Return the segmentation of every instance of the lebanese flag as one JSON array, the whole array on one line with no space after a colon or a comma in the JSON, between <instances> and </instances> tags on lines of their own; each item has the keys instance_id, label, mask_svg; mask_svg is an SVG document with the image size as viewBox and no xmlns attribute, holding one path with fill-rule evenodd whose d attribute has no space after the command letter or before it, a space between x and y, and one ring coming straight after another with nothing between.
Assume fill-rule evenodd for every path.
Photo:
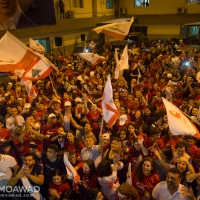
<instances>
[{"instance_id":1,"label":"lebanese flag","mask_svg":"<svg viewBox=\"0 0 200 200\"><path fill-rule=\"evenodd\" d=\"M32 50L37 52L43 55L44 55L45 51L45 48L39 43L30 38L29 39L29 46L31 50L32 48Z\"/></svg>"},{"instance_id":2,"label":"lebanese flag","mask_svg":"<svg viewBox=\"0 0 200 200\"><path fill-rule=\"evenodd\" d=\"M131 22L119 22L113 23L106 25L98 27L93 29L93 31L97 32L99 34L101 32L105 33L105 34L110 36L119 40L124 40L124 39L129 32L130 27L134 21L134 17L132 17L130 21Z\"/></svg>"},{"instance_id":3,"label":"lebanese flag","mask_svg":"<svg viewBox=\"0 0 200 200\"><path fill-rule=\"evenodd\" d=\"M108 60L104 57L102 56L97 55L99 54L89 53L79 53L78 55L82 57L84 59L88 61L93 65L95 65L99 63L100 62Z\"/></svg>"},{"instance_id":4,"label":"lebanese flag","mask_svg":"<svg viewBox=\"0 0 200 200\"><path fill-rule=\"evenodd\" d=\"M118 79L119 75L119 71L124 71L122 70L127 69L129 68L128 59L128 50L127 45L126 45L123 52L121 57L119 61L118 58L117 51L115 48L115 58L116 62L115 75L115 79Z\"/></svg>"},{"instance_id":5,"label":"lebanese flag","mask_svg":"<svg viewBox=\"0 0 200 200\"><path fill-rule=\"evenodd\" d=\"M200 138L200 136L199 132L192 122L183 114L181 110L180 110L175 106L167 100L164 98L162 98L164 104L166 108L168 119L169 128L172 134L175 135L192 135L198 138Z\"/></svg>"},{"instance_id":6,"label":"lebanese flag","mask_svg":"<svg viewBox=\"0 0 200 200\"><path fill-rule=\"evenodd\" d=\"M94 49L95 45L96 45L93 39L92 40L89 45L88 47L91 49Z\"/></svg>"},{"instance_id":7,"label":"lebanese flag","mask_svg":"<svg viewBox=\"0 0 200 200\"><path fill-rule=\"evenodd\" d=\"M50 61L40 54L36 52L33 51L29 48L23 43L10 33L7 31L5 35L1 38L0 43L0 71L3 72L7 72L17 70L24 70L22 78L25 80L29 79L30 80L36 80L46 78L54 69L58 70L57 69Z\"/></svg>"},{"instance_id":8,"label":"lebanese flag","mask_svg":"<svg viewBox=\"0 0 200 200\"><path fill-rule=\"evenodd\" d=\"M104 119L110 129L113 126L120 115L113 101L113 92L110 77L110 75L107 76L107 81L104 90L102 103L103 115Z\"/></svg>"},{"instance_id":9,"label":"lebanese flag","mask_svg":"<svg viewBox=\"0 0 200 200\"><path fill-rule=\"evenodd\" d=\"M58 70L57 69L47 58L36 52L35 52L38 56L36 60L28 67L27 68L24 72L22 78L24 80L31 80L33 81L42 79L46 78L54 69Z\"/></svg>"}]
</instances>

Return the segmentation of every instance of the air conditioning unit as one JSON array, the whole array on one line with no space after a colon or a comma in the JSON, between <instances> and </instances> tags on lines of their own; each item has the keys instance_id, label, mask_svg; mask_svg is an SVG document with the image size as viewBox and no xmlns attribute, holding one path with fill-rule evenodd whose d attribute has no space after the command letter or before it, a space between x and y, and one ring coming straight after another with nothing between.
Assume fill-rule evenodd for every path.
<instances>
[{"instance_id":1,"label":"air conditioning unit","mask_svg":"<svg viewBox=\"0 0 200 200\"><path fill-rule=\"evenodd\" d=\"M120 10L120 14L122 15L126 15L127 13L127 8L125 7L121 7Z\"/></svg>"},{"instance_id":2,"label":"air conditioning unit","mask_svg":"<svg viewBox=\"0 0 200 200\"><path fill-rule=\"evenodd\" d=\"M180 7L177 9L177 13L184 14L186 12L186 8L184 7Z\"/></svg>"},{"instance_id":3,"label":"air conditioning unit","mask_svg":"<svg viewBox=\"0 0 200 200\"><path fill-rule=\"evenodd\" d=\"M75 16L75 11L69 10L68 13L69 18L74 18Z\"/></svg>"}]
</instances>

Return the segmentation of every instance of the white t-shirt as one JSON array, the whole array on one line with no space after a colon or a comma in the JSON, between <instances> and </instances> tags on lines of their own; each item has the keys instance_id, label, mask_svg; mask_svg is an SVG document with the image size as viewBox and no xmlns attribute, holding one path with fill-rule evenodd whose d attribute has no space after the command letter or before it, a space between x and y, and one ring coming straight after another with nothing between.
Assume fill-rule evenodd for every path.
<instances>
[{"instance_id":1,"label":"white t-shirt","mask_svg":"<svg viewBox=\"0 0 200 200\"><path fill-rule=\"evenodd\" d=\"M179 187L177 191L172 195L170 193L168 189L167 183L168 182L164 181L159 183L154 187L152 194L153 198L155 198L157 200L188 200L188 198L184 196L183 195L182 193L181 195L181 188L184 187L183 185L179 184Z\"/></svg>"},{"instance_id":2,"label":"white t-shirt","mask_svg":"<svg viewBox=\"0 0 200 200\"><path fill-rule=\"evenodd\" d=\"M2 155L1 153L1 157L2 157L0 161L0 187L5 186L7 186L7 184L9 181L12 175L11 167L12 169L17 163L14 157L7 155Z\"/></svg>"}]
</instances>

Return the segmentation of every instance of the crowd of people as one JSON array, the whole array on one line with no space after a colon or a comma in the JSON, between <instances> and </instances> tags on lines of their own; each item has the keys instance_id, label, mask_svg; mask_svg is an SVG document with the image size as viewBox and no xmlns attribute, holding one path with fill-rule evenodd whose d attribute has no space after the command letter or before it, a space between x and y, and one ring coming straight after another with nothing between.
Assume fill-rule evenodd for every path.
<instances>
[{"instance_id":1,"label":"crowd of people","mask_svg":"<svg viewBox=\"0 0 200 200\"><path fill-rule=\"evenodd\" d=\"M111 46L107 40L104 53L107 60L94 65L78 57L78 55L67 52L65 56L60 52L58 60L51 51L49 59L58 66L58 71L54 71L48 78L33 82L37 96L33 99L29 97L24 86L20 84L20 80L13 81L0 86L0 187L7 186L13 187L18 186L36 186L40 188L37 198L35 193L15 191L12 197L6 192L0 191L0 199L20 199L23 195L30 199L44 199L56 200L61 199L80 200L84 199L93 200L160 200L167 199L189 200L200 199L200 145L198 139L191 135L174 135L169 128L168 119L162 97L167 99L185 113L198 129L200 128L198 118L200 94L200 88L196 76L200 66L200 54L193 49L188 53L182 52L180 56L176 56L173 48L169 45L160 44L155 48L150 48L149 52L143 51L146 45L138 46L134 45L129 51L129 68L122 71L116 80L114 75L116 65ZM102 119L102 97L108 74L110 73L113 91L113 100L120 115L111 129L107 125ZM73 170L69 167L69 163Z\"/></svg>"}]
</instances>

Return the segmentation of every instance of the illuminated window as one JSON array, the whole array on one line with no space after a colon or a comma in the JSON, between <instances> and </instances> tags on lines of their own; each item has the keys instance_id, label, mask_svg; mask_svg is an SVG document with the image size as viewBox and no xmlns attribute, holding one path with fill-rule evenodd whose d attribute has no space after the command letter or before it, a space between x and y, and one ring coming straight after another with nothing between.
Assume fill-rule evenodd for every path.
<instances>
[{"instance_id":1,"label":"illuminated window","mask_svg":"<svg viewBox=\"0 0 200 200\"><path fill-rule=\"evenodd\" d=\"M200 4L200 0L187 0L187 4Z\"/></svg>"},{"instance_id":2,"label":"illuminated window","mask_svg":"<svg viewBox=\"0 0 200 200\"><path fill-rule=\"evenodd\" d=\"M151 0L134 0L135 4L135 7L148 7L149 5L149 1Z\"/></svg>"},{"instance_id":3,"label":"illuminated window","mask_svg":"<svg viewBox=\"0 0 200 200\"><path fill-rule=\"evenodd\" d=\"M106 0L106 9L113 9L113 0Z\"/></svg>"}]
</instances>

